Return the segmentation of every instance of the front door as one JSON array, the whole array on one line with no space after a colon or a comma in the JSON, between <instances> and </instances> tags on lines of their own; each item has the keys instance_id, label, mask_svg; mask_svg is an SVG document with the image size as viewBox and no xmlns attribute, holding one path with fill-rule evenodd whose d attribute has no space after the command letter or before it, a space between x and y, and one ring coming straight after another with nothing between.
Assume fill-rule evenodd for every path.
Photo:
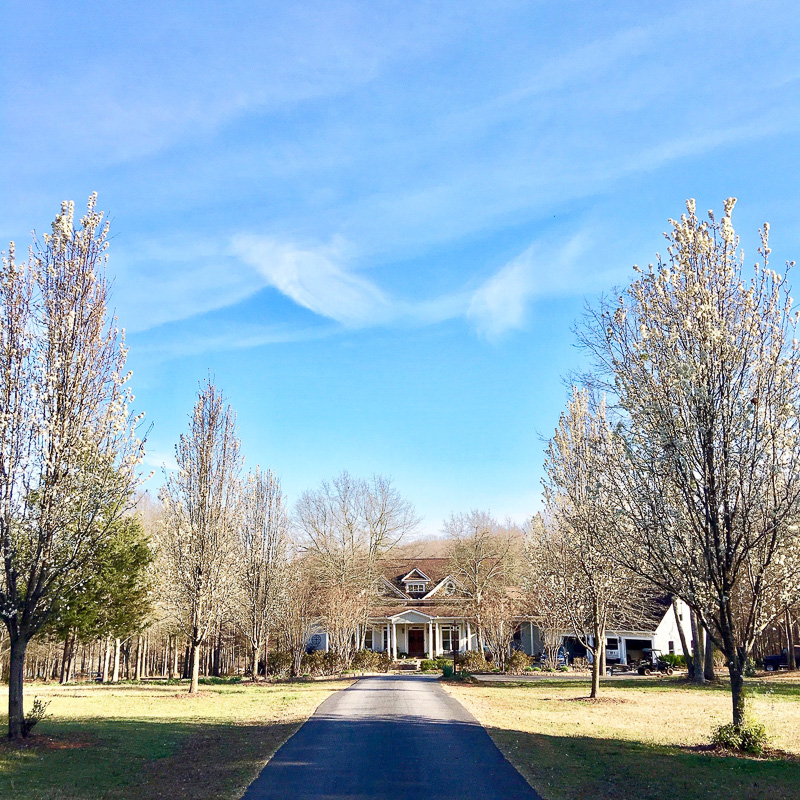
<instances>
[{"instance_id":1,"label":"front door","mask_svg":"<svg viewBox=\"0 0 800 800\"><path fill-rule=\"evenodd\" d=\"M409 656L417 657L421 657L425 655L424 644L424 630L412 630L414 629L408 631L408 652Z\"/></svg>"}]
</instances>

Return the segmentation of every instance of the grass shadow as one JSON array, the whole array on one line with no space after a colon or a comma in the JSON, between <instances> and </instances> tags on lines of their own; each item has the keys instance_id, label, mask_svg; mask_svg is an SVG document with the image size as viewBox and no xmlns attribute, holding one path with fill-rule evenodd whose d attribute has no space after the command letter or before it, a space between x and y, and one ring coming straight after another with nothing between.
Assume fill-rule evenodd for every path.
<instances>
[{"instance_id":1,"label":"grass shadow","mask_svg":"<svg viewBox=\"0 0 800 800\"><path fill-rule=\"evenodd\" d=\"M0 744L0 796L5 800L160 800L196 800L200 798L239 798L267 760L299 726L301 722L262 724L203 723L130 720L79 719L43 725L42 732L19 745L6 741Z\"/></svg>"},{"instance_id":2,"label":"grass shadow","mask_svg":"<svg viewBox=\"0 0 800 800\"><path fill-rule=\"evenodd\" d=\"M546 800L584 800L588 797L613 797L617 800L662 800L666 797L690 797L694 800L796 800L800 797L800 763L795 760L769 760L718 754L687 748L671 747L624 740L573 736L557 736L493 728L486 729L500 749Z\"/></svg>"}]
</instances>

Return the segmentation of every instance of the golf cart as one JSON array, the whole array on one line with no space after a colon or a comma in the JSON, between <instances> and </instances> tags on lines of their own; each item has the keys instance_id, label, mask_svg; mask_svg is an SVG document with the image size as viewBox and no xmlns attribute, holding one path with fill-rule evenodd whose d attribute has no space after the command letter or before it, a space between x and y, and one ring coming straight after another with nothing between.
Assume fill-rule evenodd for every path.
<instances>
[{"instance_id":1,"label":"golf cart","mask_svg":"<svg viewBox=\"0 0 800 800\"><path fill-rule=\"evenodd\" d=\"M643 651L643 657L639 662L637 669L638 674L643 675L650 675L654 673L661 673L669 675L673 674L674 670L671 664L665 659L661 657L661 651L656 649L646 648Z\"/></svg>"}]
</instances>

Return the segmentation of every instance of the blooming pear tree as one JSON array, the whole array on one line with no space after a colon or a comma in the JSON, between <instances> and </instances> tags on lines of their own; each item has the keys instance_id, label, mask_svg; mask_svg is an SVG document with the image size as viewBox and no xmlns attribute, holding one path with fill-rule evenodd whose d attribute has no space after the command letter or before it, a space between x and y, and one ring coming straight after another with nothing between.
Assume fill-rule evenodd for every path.
<instances>
[{"instance_id":1,"label":"blooming pear tree","mask_svg":"<svg viewBox=\"0 0 800 800\"><path fill-rule=\"evenodd\" d=\"M541 594L557 589L552 599L560 606L559 616L567 620L571 629L592 656L592 678L591 697L596 697L605 657L606 630L641 598L639 583L629 571L620 567L608 552L619 544L609 485L603 469L612 440L611 430L606 418L605 401L600 401L593 409L588 390L573 388L572 396L546 451L544 487L547 515L550 524L537 543L540 552L538 580Z\"/></svg>"},{"instance_id":2,"label":"blooming pear tree","mask_svg":"<svg viewBox=\"0 0 800 800\"><path fill-rule=\"evenodd\" d=\"M756 636L800 589L798 518L800 501L800 344L795 337L798 316L793 312L789 279L794 263L781 275L769 268L768 225L760 231L759 261L748 275L731 220L735 200L729 197L720 220L710 211L708 221L698 218L693 200L680 220L671 220L666 257L637 272L639 276L615 301L607 300L589 314L581 339L596 359L596 382L616 398L615 437L620 446L612 449L605 473L612 486L619 527L630 533L626 548L617 548L614 556L664 590L681 598L693 609L726 659L731 681L734 726L745 723L744 668Z\"/></svg>"},{"instance_id":3,"label":"blooming pear tree","mask_svg":"<svg viewBox=\"0 0 800 800\"><path fill-rule=\"evenodd\" d=\"M61 599L80 593L95 553L114 532L137 482L137 468L144 451L136 432L140 419L128 413L132 396L127 385L125 335L108 316L109 289L105 276L109 228L91 195L85 215L76 223L73 203L64 203L52 225L52 232L33 242L26 262L17 261L13 243L0 268L0 554L0 614L10 637L9 736L16 739L25 735L23 707L23 671L26 648L32 637L48 623Z\"/></svg>"},{"instance_id":4,"label":"blooming pear tree","mask_svg":"<svg viewBox=\"0 0 800 800\"><path fill-rule=\"evenodd\" d=\"M192 649L190 695L198 692L200 649L224 613L236 566L236 534L241 521L240 443L236 433L235 415L215 385L210 380L201 386L192 415L188 434L183 434L175 448L178 470L168 475L161 493L164 512L160 538L164 564L169 575L165 583L168 593L167 600Z\"/></svg>"}]
</instances>

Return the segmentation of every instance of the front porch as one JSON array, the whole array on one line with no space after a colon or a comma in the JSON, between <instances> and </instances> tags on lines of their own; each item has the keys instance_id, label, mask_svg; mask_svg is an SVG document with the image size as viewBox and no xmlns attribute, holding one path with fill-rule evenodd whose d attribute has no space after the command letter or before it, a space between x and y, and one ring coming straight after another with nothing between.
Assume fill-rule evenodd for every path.
<instances>
[{"instance_id":1,"label":"front porch","mask_svg":"<svg viewBox=\"0 0 800 800\"><path fill-rule=\"evenodd\" d=\"M431 658L451 654L455 648L458 652L474 649L476 643L470 622L461 618L434 616L418 610L405 610L396 614L370 621L368 626L366 648L381 652L388 651L394 661L403 654L414 658Z\"/></svg>"}]
</instances>

